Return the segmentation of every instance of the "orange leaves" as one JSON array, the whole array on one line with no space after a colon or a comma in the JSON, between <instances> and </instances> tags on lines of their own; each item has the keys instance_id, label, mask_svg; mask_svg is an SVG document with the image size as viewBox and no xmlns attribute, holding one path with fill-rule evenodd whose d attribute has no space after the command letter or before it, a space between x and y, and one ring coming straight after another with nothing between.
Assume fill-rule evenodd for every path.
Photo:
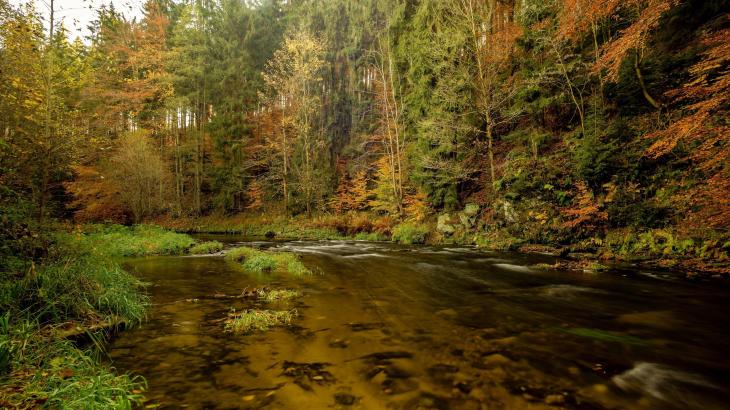
<instances>
[{"instance_id":1,"label":"orange leaves","mask_svg":"<svg viewBox=\"0 0 730 410\"><path fill-rule=\"evenodd\" d=\"M262 185L256 178L248 186L247 196L249 200L249 203L246 207L246 209L253 210L258 210L262 208L265 193Z\"/></svg>"},{"instance_id":2,"label":"orange leaves","mask_svg":"<svg viewBox=\"0 0 730 410\"><path fill-rule=\"evenodd\" d=\"M572 229L577 227L594 228L608 219L608 213L602 210L602 206L595 201L593 194L588 188L584 182L581 181L576 183L578 193L574 201L577 200L577 204L571 208L564 209L563 213L568 219L563 225L568 228Z\"/></svg>"},{"instance_id":3,"label":"orange leaves","mask_svg":"<svg viewBox=\"0 0 730 410\"><path fill-rule=\"evenodd\" d=\"M74 180L64 183L64 188L73 195L73 201L69 203L68 207L75 210L74 219L78 222L126 222L127 217L124 207L117 199L120 188L107 176L102 175L95 167L79 165L73 167L75 175Z\"/></svg>"},{"instance_id":4,"label":"orange leaves","mask_svg":"<svg viewBox=\"0 0 730 410\"><path fill-rule=\"evenodd\" d=\"M634 0L624 2L620 2L621 7L632 7L637 10L638 16L634 22L618 34L616 38L604 45L601 50L601 55L594 66L594 71L607 70L607 78L614 79L617 77L621 62L629 51L642 49L646 41L648 34L658 26L661 18L664 13L674 6L678 4L680 0L650 0L646 1Z\"/></svg>"},{"instance_id":5,"label":"orange leaves","mask_svg":"<svg viewBox=\"0 0 730 410\"><path fill-rule=\"evenodd\" d=\"M406 195L404 199L405 213L408 218L418 222L422 222L428 214L430 209L427 200L427 195L419 190L414 193Z\"/></svg>"},{"instance_id":6,"label":"orange leaves","mask_svg":"<svg viewBox=\"0 0 730 410\"><path fill-rule=\"evenodd\" d=\"M331 209L337 213L343 213L349 211L358 211L367 208L370 195L368 188L368 178L366 169L358 172L351 178L345 170L345 165L343 161L338 164L340 178L340 182L336 190L335 195L330 203Z\"/></svg>"},{"instance_id":7,"label":"orange leaves","mask_svg":"<svg viewBox=\"0 0 730 410\"><path fill-rule=\"evenodd\" d=\"M692 78L682 87L669 91L666 95L677 103L690 103L683 109L689 113L673 123L666 129L649 134L648 137L656 140L652 146L647 150L646 155L654 158L663 156L672 151L680 141L701 141L690 155L690 158L702 163L701 167L708 169L728 159L727 143L730 127L709 125L710 119L716 114L724 110L730 100L730 70L726 68L730 60L730 29L725 29L714 33L707 34L703 42L708 48L702 55L702 59L690 68Z\"/></svg>"}]
</instances>

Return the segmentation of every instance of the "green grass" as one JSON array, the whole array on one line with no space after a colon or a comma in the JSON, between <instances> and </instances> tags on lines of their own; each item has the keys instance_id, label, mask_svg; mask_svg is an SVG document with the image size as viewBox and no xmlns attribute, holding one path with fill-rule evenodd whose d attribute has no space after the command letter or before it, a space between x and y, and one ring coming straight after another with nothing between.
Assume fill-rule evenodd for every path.
<instances>
[{"instance_id":1,"label":"green grass","mask_svg":"<svg viewBox=\"0 0 730 410\"><path fill-rule=\"evenodd\" d=\"M37 325L30 322L21 322L6 330L6 340L10 340L12 359L6 373L0 377L0 406L16 408L93 409L105 409L112 408L129 409L142 403L143 397L141 393L147 386L143 378L114 374L113 369L101 364L98 358L99 352L92 349L82 350L67 340L50 340L41 334Z\"/></svg>"},{"instance_id":2,"label":"green grass","mask_svg":"<svg viewBox=\"0 0 730 410\"><path fill-rule=\"evenodd\" d=\"M207 241L194 246L189 249L189 253L195 255L211 254L221 252L225 246L221 242L217 241Z\"/></svg>"},{"instance_id":3,"label":"green grass","mask_svg":"<svg viewBox=\"0 0 730 410\"><path fill-rule=\"evenodd\" d=\"M286 311L260 310L253 309L233 314L225 321L225 331L237 334L245 334L252 333L256 331L266 331L273 327L280 326L286 326L290 325L293 319L298 315L296 310Z\"/></svg>"},{"instance_id":4,"label":"green grass","mask_svg":"<svg viewBox=\"0 0 730 410\"><path fill-rule=\"evenodd\" d=\"M429 230L427 226L411 222L404 222L394 227L392 234L392 241L403 244L422 244L426 242L426 238L429 232Z\"/></svg>"},{"instance_id":5,"label":"green grass","mask_svg":"<svg viewBox=\"0 0 730 410\"><path fill-rule=\"evenodd\" d=\"M6 249L19 257L12 263L0 266L0 315L0 408L34 408L87 409L130 408L141 402L145 381L125 375L117 375L99 360L104 334L99 332L89 334L94 342L91 349L81 349L65 339L59 338L54 330L59 324L68 323L83 328L97 327L120 322L133 325L144 320L148 299L142 291L143 283L120 267L118 244L113 244L111 239L101 242L92 241L111 234L97 227L89 235L79 231L70 233L56 231L47 236L53 241L36 242L42 251L23 253L16 242L5 241Z\"/></svg>"},{"instance_id":6,"label":"green grass","mask_svg":"<svg viewBox=\"0 0 730 410\"><path fill-rule=\"evenodd\" d=\"M285 252L264 251L246 247L239 247L230 250L226 253L225 258L230 261L240 263L244 270L255 272L265 272L278 271L298 276L311 274L311 271L304 265L296 254Z\"/></svg>"},{"instance_id":7,"label":"green grass","mask_svg":"<svg viewBox=\"0 0 730 410\"><path fill-rule=\"evenodd\" d=\"M159 255L171 255L182 254L196 242L189 235L172 232L156 226L148 225L140 225L129 227L118 225L90 225L84 227L82 231L76 232L75 239L94 249L112 256L136 256Z\"/></svg>"},{"instance_id":8,"label":"green grass","mask_svg":"<svg viewBox=\"0 0 730 410\"><path fill-rule=\"evenodd\" d=\"M257 291L259 299L269 303L297 298L297 297L302 296L300 292L294 290L284 289L273 289L271 290L261 289Z\"/></svg>"},{"instance_id":9,"label":"green grass","mask_svg":"<svg viewBox=\"0 0 730 410\"><path fill-rule=\"evenodd\" d=\"M361 232L356 234L354 238L356 240L365 241L378 242L391 240L388 236L384 234L376 232Z\"/></svg>"}]
</instances>

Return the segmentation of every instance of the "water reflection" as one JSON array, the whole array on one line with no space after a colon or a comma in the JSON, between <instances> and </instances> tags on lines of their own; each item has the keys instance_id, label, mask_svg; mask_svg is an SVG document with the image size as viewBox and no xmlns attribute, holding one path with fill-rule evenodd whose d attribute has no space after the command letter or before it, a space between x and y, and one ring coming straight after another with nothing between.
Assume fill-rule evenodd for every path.
<instances>
[{"instance_id":1,"label":"water reflection","mask_svg":"<svg viewBox=\"0 0 730 410\"><path fill-rule=\"evenodd\" d=\"M254 245L301 253L306 264L322 273L301 279L272 274L249 275L218 257L165 257L131 260L128 266L151 284L152 308L149 321L139 328L122 333L112 344L111 355L116 366L145 376L149 383L148 398L162 407L319 409L331 407L429 409L531 408L675 408L718 409L727 407L730 366L724 345L730 340L730 330L723 325L729 306L726 289L683 282L661 273L662 280L639 274L586 274L536 270L531 265L551 262L550 257L487 253L471 248L406 247L358 242L259 242ZM266 304L255 301L221 297L259 286L283 287L299 290L304 295L296 301L273 307L279 309L297 308L300 315L295 326L247 336L225 334L221 320L231 310Z\"/></svg>"}]
</instances>

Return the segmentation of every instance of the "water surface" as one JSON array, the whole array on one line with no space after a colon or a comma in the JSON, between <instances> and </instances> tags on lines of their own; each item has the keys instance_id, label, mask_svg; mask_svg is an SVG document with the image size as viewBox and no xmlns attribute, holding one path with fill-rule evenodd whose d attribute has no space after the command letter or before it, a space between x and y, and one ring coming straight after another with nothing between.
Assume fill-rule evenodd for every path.
<instances>
[{"instance_id":1,"label":"water surface","mask_svg":"<svg viewBox=\"0 0 730 410\"><path fill-rule=\"evenodd\" d=\"M144 376L149 384L148 399L162 408L220 408L323 409L327 408L394 409L513 409L572 408L599 409L721 409L730 407L730 363L727 348L730 338L728 289L717 285L688 282L668 273L631 270L599 274L535 270L531 265L552 262L549 257L486 252L468 248L405 247L359 242L261 242L253 244L297 252L316 274L303 278L274 274L249 274L220 257L159 257L130 260L127 266L148 283L153 306L147 323L118 335L109 350L116 368ZM293 326L251 335L225 334L222 321L232 309L250 308L296 309L299 314ZM245 290L262 286L297 289L304 295L295 302L271 306L249 300L230 298ZM228 236L229 247L241 245Z\"/></svg>"}]
</instances>

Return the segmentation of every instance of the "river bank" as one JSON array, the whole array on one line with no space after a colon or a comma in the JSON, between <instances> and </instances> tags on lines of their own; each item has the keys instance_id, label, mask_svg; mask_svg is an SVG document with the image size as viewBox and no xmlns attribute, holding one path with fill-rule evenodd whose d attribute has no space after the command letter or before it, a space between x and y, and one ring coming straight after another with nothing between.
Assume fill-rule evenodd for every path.
<instances>
[{"instance_id":1,"label":"river bank","mask_svg":"<svg viewBox=\"0 0 730 410\"><path fill-rule=\"evenodd\" d=\"M455 214L449 218L428 218L420 222L402 222L386 216L375 216L365 213L352 213L345 215L325 215L316 217L242 214L230 216L208 216L197 218L158 218L150 222L171 230L187 233L236 234L246 237L275 238L281 240L343 240L388 241L405 244L454 245L474 246L487 250L550 254L560 258L554 267L569 270L590 271L605 270L611 266L633 266L674 270L690 278L702 278L725 279L730 278L730 239L727 235L713 234L706 237L694 237L667 229L657 229L640 231L629 229L612 229L595 236L584 237L549 235L537 242L534 235L518 235L522 231L501 227L484 226L477 221L476 214Z\"/></svg>"},{"instance_id":2,"label":"river bank","mask_svg":"<svg viewBox=\"0 0 730 410\"><path fill-rule=\"evenodd\" d=\"M130 328L138 325L146 319L149 302L144 283L121 267L122 257L181 253L195 242L188 235L173 233L157 227L146 226L130 227L96 225L80 227L56 224L41 229L23 224L3 223L0 251L0 394L0 408L27 408L92 409L129 408L142 402L146 383L142 377L117 371L105 361L105 344L109 332L121 327Z\"/></svg>"}]
</instances>

